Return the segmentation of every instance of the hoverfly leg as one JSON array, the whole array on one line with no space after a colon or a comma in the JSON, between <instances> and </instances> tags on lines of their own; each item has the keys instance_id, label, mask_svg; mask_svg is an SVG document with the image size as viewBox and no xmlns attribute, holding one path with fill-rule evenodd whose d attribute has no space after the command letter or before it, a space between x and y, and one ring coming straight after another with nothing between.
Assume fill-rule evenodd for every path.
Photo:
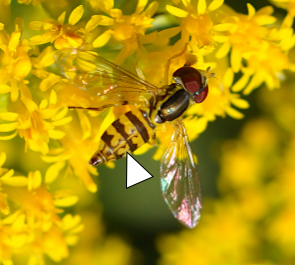
<instances>
[{"instance_id":1,"label":"hoverfly leg","mask_svg":"<svg viewBox=\"0 0 295 265\"><path fill-rule=\"evenodd\" d=\"M144 81L145 79L145 77L143 73L138 64L140 55L141 47L139 36L139 35L136 31L136 39L138 47L136 56L135 67L136 72L139 78L143 79Z\"/></svg>"},{"instance_id":2,"label":"hoverfly leg","mask_svg":"<svg viewBox=\"0 0 295 265\"><path fill-rule=\"evenodd\" d=\"M68 109L77 109L90 110L97 111L101 111L105 108L93 108L89 107L87 108L75 106L68 106Z\"/></svg>"},{"instance_id":3,"label":"hoverfly leg","mask_svg":"<svg viewBox=\"0 0 295 265\"><path fill-rule=\"evenodd\" d=\"M152 137L149 139L148 143L153 146L156 146L157 144L156 137L156 133L154 133Z\"/></svg>"},{"instance_id":4,"label":"hoverfly leg","mask_svg":"<svg viewBox=\"0 0 295 265\"><path fill-rule=\"evenodd\" d=\"M165 85L168 85L169 81L169 71L170 65L172 60L178 57L179 57L186 52L188 45L188 43L186 43L183 50L179 53L173 56L168 59L165 67L164 78Z\"/></svg>"}]
</instances>

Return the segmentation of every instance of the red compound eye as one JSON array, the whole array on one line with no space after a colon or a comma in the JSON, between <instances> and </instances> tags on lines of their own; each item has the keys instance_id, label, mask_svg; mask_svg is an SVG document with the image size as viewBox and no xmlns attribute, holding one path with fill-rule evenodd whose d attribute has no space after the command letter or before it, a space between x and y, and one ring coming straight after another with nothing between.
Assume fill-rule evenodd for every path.
<instances>
[{"instance_id":1,"label":"red compound eye","mask_svg":"<svg viewBox=\"0 0 295 265\"><path fill-rule=\"evenodd\" d=\"M200 103L204 101L207 96L208 92L208 84L199 94L195 95L194 100L196 103Z\"/></svg>"},{"instance_id":2,"label":"red compound eye","mask_svg":"<svg viewBox=\"0 0 295 265\"><path fill-rule=\"evenodd\" d=\"M200 72L194 68L186 66L180 68L174 72L173 77L181 81L185 89L191 94L195 94L195 95L194 99L196 103L200 103L206 98L208 91L208 87L207 85L204 89L202 86L202 76Z\"/></svg>"}]
</instances>

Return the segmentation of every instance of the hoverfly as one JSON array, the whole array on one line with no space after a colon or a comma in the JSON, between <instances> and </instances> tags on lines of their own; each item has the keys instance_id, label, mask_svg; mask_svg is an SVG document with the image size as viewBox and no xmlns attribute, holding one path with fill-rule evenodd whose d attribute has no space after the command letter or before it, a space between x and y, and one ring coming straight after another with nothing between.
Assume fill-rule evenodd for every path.
<instances>
[{"instance_id":1,"label":"hoverfly","mask_svg":"<svg viewBox=\"0 0 295 265\"><path fill-rule=\"evenodd\" d=\"M132 105L137 106L124 114L112 123L102 135L100 141L98 149L89 161L90 165L98 165L124 157L128 151L134 151L147 142L154 143L156 138L156 128L159 124L172 123L174 129L172 134L171 141L161 160L160 172L161 180L161 188L165 201L175 217L187 227L192 228L196 226L200 217L200 186L198 173L184 124L182 120L183 114L191 104L200 103L206 98L208 91L207 79L214 74L208 75L209 69L203 71L187 66L182 67L173 73L174 83L159 88L130 72L91 52L74 48L57 51L56 62L59 68L69 81L79 88L93 95L97 102L94 107L70 107L68 108L84 109L100 111L116 106L125 105Z\"/></svg>"}]
</instances>

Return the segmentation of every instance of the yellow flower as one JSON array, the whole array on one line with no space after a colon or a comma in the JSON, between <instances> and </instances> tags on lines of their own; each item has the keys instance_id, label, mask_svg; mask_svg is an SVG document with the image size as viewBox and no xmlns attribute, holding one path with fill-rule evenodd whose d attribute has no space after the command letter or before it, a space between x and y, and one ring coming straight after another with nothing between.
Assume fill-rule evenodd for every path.
<instances>
[{"instance_id":1,"label":"yellow flower","mask_svg":"<svg viewBox=\"0 0 295 265\"><path fill-rule=\"evenodd\" d=\"M1 210L5 217L1 216L0 229L0 260L9 264L14 253L22 253L28 256L31 262L35 262L39 259L38 265L43 263L44 254L49 256L52 260L59 261L68 256L68 245L72 245L76 243L76 234L80 232L83 228L80 222L79 216L65 215L62 219L58 216L64 211L60 208L71 206L77 202L78 198L70 192L61 190L51 194L42 181L42 177L40 171L29 172L28 177L15 175L14 171L1 168L0 185L0 199ZM54 174L58 174L59 169L51 169L47 173L47 183L50 183L48 175ZM2 166L5 160L5 154L1 153L0 158ZM13 205L11 211L8 205ZM3 198L6 198L3 205Z\"/></svg>"},{"instance_id":2,"label":"yellow flower","mask_svg":"<svg viewBox=\"0 0 295 265\"><path fill-rule=\"evenodd\" d=\"M247 4L249 16L238 14L230 17L226 17L225 21L232 25L229 29L224 29L221 24L220 30L227 30L226 37L216 37L216 40L223 43L216 54L216 58L222 58L230 52L230 56L231 68L235 73L241 70L243 74L239 81L233 85L233 91L237 92L243 89L245 94L248 94L264 82L272 89L279 87L282 71L288 69L289 65L286 50L291 48L295 43L292 39L293 33L291 29L287 29L275 30L277 29L265 27L272 24L277 20L271 14L273 11L272 7L265 7L256 12L254 8L251 4ZM283 45L282 40L288 40L289 47L286 49ZM243 66L242 60L246 61Z\"/></svg>"},{"instance_id":3,"label":"yellow flower","mask_svg":"<svg viewBox=\"0 0 295 265\"><path fill-rule=\"evenodd\" d=\"M215 46L214 37L214 23L208 13L212 12L216 10L223 4L223 0L213 0L207 8L207 0L199 0L197 6L189 0L183 0L182 2L184 9L169 5L166 6L167 11L173 15L181 19L181 30L182 38L184 42L188 42L191 36L190 42L192 46L196 46L196 49L201 48L209 49L210 53L213 49L209 46Z\"/></svg>"},{"instance_id":4,"label":"yellow flower","mask_svg":"<svg viewBox=\"0 0 295 265\"><path fill-rule=\"evenodd\" d=\"M34 21L29 23L29 28L33 30L42 30L47 32L42 35L36 35L30 39L30 45L38 45L50 42L54 42L55 48L60 49L70 47L78 47L82 46L85 42L84 38L85 36L85 30L77 24L81 19L84 13L84 9L82 5L80 5L73 10L69 17L67 25L65 21L66 12L64 12L58 17L57 21L50 19L44 20L44 22L38 21Z\"/></svg>"},{"instance_id":5,"label":"yellow flower","mask_svg":"<svg viewBox=\"0 0 295 265\"><path fill-rule=\"evenodd\" d=\"M139 45L139 41L144 43L147 38L144 36L147 29L153 26L152 23L154 19L152 17L157 10L158 4L156 1L152 2L144 11L147 1L145 0L139 0L135 12L131 15L123 15L122 10L114 8L114 2L110 1L101 1L99 7L111 17L103 16L92 16L92 23L111 27L107 30L96 38L93 42L93 47L101 47L105 45L109 40L113 36L119 43L123 43L124 47L116 58L115 63L120 65L127 57L132 55L136 50L140 49Z\"/></svg>"},{"instance_id":6,"label":"yellow flower","mask_svg":"<svg viewBox=\"0 0 295 265\"><path fill-rule=\"evenodd\" d=\"M71 60L56 60L55 56L63 53L62 48L78 48L92 52L131 71L141 69L146 80L160 88L173 82L172 73L187 64L199 70L208 80L209 93L205 101L199 104L192 104L183 116L189 139L193 140L206 130L208 123L219 117L244 118L243 109L249 108L249 103L241 97L264 83L271 89L279 87L284 76L284 70L294 70L291 50L294 46L295 38L291 27L294 16L292 1L272 1L289 11L284 21L276 20L271 7L266 7L257 11L248 3L248 14L244 15L234 11L221 0L173 0L173 5L161 6L158 12L158 3L145 0L116 2L111 0L87 0L81 6L81 0L67 1L19 0L11 5L9 0L0 2L0 131L1 149L6 152L10 170L4 167L6 155L0 152L0 259L4 264L21 263L25 260L30 264L44 264L47 257L57 263L70 256L69 246L75 245L85 224L81 245L73 251L69 263L96 263L129 264L133 256L132 247L117 236L104 235L105 228L100 221L102 209L95 193L100 188L93 177L98 175L97 169L87 163L98 147L102 135L110 124L132 108L141 106L118 106L102 111L76 110L68 111L68 107L92 108L117 102L94 92L96 88L107 82L106 91L116 92L114 80L91 75L100 62L72 66ZM229 141L222 147L220 177L217 181L220 198L209 201L205 198L201 221L196 229L162 237L158 246L162 254L161 264L210 264L229 263L238 264L258 262L276 263L271 255L273 246L285 255L288 264L294 264L294 233L292 224L294 191L294 166L295 142L293 135L295 120L293 94L290 90L283 94L269 94L258 99L259 105L270 111L285 132L282 137L271 122L260 119L248 124L242 131L239 140ZM171 140L173 124L158 125L156 131L158 147L153 158L160 159ZM16 153L24 144L29 157L37 157L24 165L17 159L23 152ZM64 213L64 208L72 207L79 199L79 207L75 210L83 212L83 217ZM25 16L26 24L22 26L21 19L17 18L13 28L9 13ZM130 98L121 88L118 98L124 96L129 104L134 103L137 98ZM152 146L146 143L137 153L145 153ZM286 134L292 135L289 142L284 141ZM74 70L71 74L63 75L68 69ZM79 79L79 85L68 78ZM258 249L263 249L263 254L256 255ZM277 150L285 156L279 157Z\"/></svg>"},{"instance_id":7,"label":"yellow flower","mask_svg":"<svg viewBox=\"0 0 295 265\"><path fill-rule=\"evenodd\" d=\"M252 255L247 250L256 247L255 237L251 225L243 221L243 217L239 212L233 201L221 201L212 205L207 204L206 207L211 208L211 213L203 213L201 221L198 228L194 230L186 230L174 235L162 236L158 241L158 248L162 255L160 260L160 264L165 265L171 264L176 265L181 264L185 265L198 264L253 264L254 252Z\"/></svg>"},{"instance_id":8,"label":"yellow flower","mask_svg":"<svg viewBox=\"0 0 295 265\"><path fill-rule=\"evenodd\" d=\"M56 130L56 126L61 126L71 121L71 117L65 117L67 113L67 108L62 108L57 105L57 96L54 90L51 91L49 102L47 99L42 100L39 106L30 98L22 97L22 103L14 103L15 112L5 112L0 114L1 120L11 122L9 123L2 123L0 126L0 132L6 133L15 131L14 133L1 137L2 140L8 140L18 135L26 140L26 147L35 151L39 151L43 154L47 154L49 149L48 147L49 139L60 139L64 137L64 132ZM23 88L27 89L29 88L25 87Z\"/></svg>"},{"instance_id":9,"label":"yellow flower","mask_svg":"<svg viewBox=\"0 0 295 265\"><path fill-rule=\"evenodd\" d=\"M295 13L295 1L293 0L270 0L271 3L280 8L286 9L288 13L284 20L283 25L283 27L287 27L288 28L292 27L293 21L294 21Z\"/></svg>"},{"instance_id":10,"label":"yellow flower","mask_svg":"<svg viewBox=\"0 0 295 265\"><path fill-rule=\"evenodd\" d=\"M29 5L31 2L33 6L35 6L43 2L48 1L46 0L18 0L16 1L20 4L24 4Z\"/></svg>"},{"instance_id":11,"label":"yellow flower","mask_svg":"<svg viewBox=\"0 0 295 265\"><path fill-rule=\"evenodd\" d=\"M21 40L22 28L22 23L20 19L16 19L15 24L15 31L9 36L5 30L0 31L1 42L0 49L2 50L3 54L0 59L1 60L0 79L0 93L10 93L11 97L11 100L15 102L19 98L19 94L23 86L28 83L25 79L30 72L31 68L31 63L30 58L27 53L30 49L29 45L27 40Z\"/></svg>"},{"instance_id":12,"label":"yellow flower","mask_svg":"<svg viewBox=\"0 0 295 265\"><path fill-rule=\"evenodd\" d=\"M80 126L78 120L75 120L71 123L76 125L72 127L67 127L64 132L66 136L59 140L63 148L52 149L47 156L43 156L42 158L45 162L50 163L56 163L52 165L54 165L60 161L68 162L68 170L67 174L73 174L78 177L82 179L86 186L91 192L97 192L97 187L95 183L92 178L92 175L98 175L96 168L88 164L90 157L96 150L98 146L98 140L92 137L90 138L92 126L90 121L88 117L83 113L79 113L80 121ZM97 128L92 131L97 132L99 128ZM104 132L102 132L97 135L100 135ZM94 132L93 135L96 135Z\"/></svg>"},{"instance_id":13,"label":"yellow flower","mask_svg":"<svg viewBox=\"0 0 295 265\"><path fill-rule=\"evenodd\" d=\"M51 88L57 83L61 80L61 76L52 73L47 70L48 67L53 64L55 60L54 55L54 51L53 47L49 46L48 47L44 49L41 53L38 54L38 57L31 57L32 66L33 68L30 72L42 80L39 85L39 89L44 92L45 91Z\"/></svg>"}]
</instances>

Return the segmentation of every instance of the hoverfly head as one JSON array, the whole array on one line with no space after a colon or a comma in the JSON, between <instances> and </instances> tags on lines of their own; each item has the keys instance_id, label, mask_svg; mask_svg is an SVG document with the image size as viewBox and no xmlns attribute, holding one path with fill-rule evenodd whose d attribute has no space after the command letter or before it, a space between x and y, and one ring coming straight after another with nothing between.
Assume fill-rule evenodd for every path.
<instances>
[{"instance_id":1,"label":"hoverfly head","mask_svg":"<svg viewBox=\"0 0 295 265\"><path fill-rule=\"evenodd\" d=\"M175 71L173 75L173 78L177 84L179 84L190 94L191 94L195 103L200 103L204 101L207 96L208 92L208 88L207 79L213 77L215 73L209 73L210 69L210 67L207 68L206 71L200 70L198 70L192 67L188 66L184 66Z\"/></svg>"}]
</instances>

